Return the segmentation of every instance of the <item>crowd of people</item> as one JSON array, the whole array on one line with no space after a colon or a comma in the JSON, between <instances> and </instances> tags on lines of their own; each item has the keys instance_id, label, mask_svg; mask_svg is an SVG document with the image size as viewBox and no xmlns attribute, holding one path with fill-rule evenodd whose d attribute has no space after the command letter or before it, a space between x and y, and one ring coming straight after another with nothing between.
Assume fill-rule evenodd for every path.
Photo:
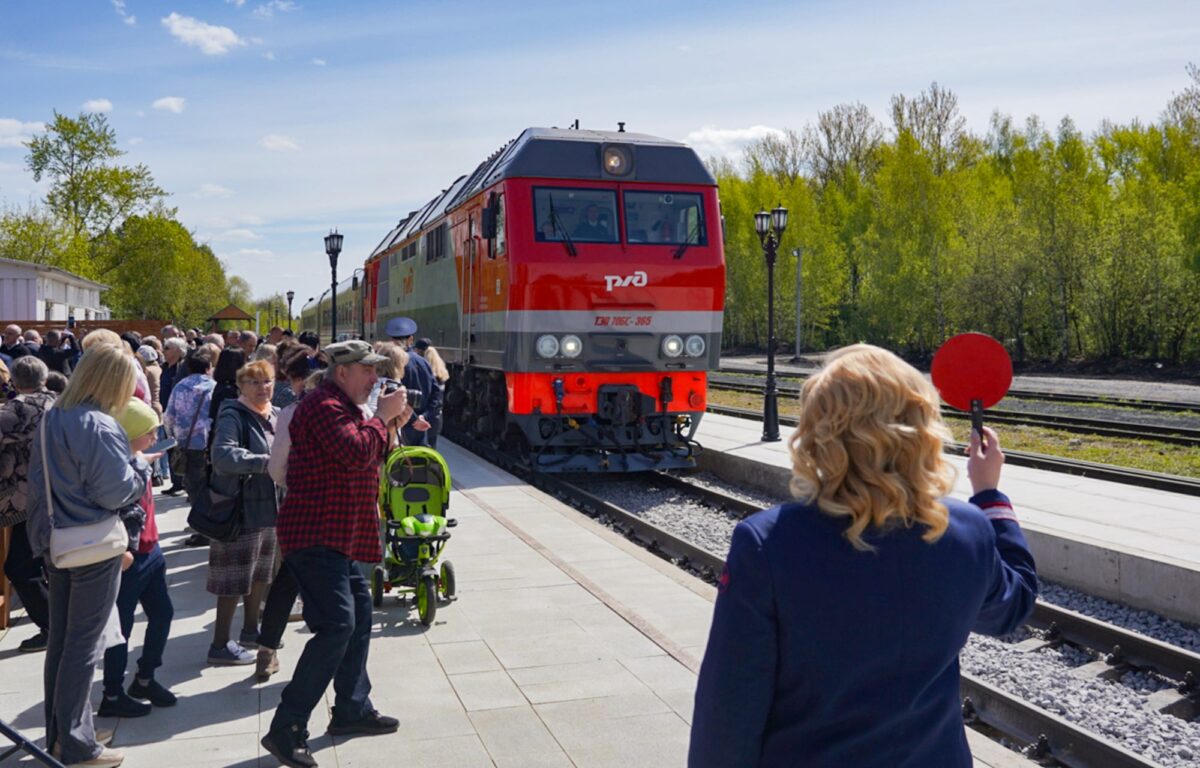
<instances>
[{"instance_id":1,"label":"crowd of people","mask_svg":"<svg viewBox=\"0 0 1200 768\"><path fill-rule=\"evenodd\" d=\"M287 621L303 618L312 632L262 745L286 766L316 766L307 744L307 719L331 681L337 694L329 732L342 735L392 733L399 722L374 710L366 666L372 601L359 564L382 560L376 496L379 468L392 446L436 444L448 369L428 339L416 339L416 322L398 317L387 326L390 342L345 341L322 347L311 332L297 337L277 326L262 340L251 330L204 333L165 326L159 337L94 329L78 340L69 329L39 334L9 325L0 353L0 525L12 529L4 570L38 632L18 647L23 653L45 651L44 704L48 751L68 766L116 766L124 754L105 745L112 735L95 729L90 698L93 665L103 666L103 694L98 712L102 717L141 717L176 703L176 695L154 678L168 647L173 610L155 516L155 486L168 496L186 493L192 514L202 513L220 498L237 498L237 531L217 540L192 531L185 544L208 547L207 590L217 602L210 650L197 663L250 666L261 682L279 672L278 651ZM128 642L138 604L146 616L145 638L135 672L127 686ZM68 533L104 528L104 539L78 548ZM242 621L237 638L232 633L240 602Z\"/></svg>"}]
</instances>

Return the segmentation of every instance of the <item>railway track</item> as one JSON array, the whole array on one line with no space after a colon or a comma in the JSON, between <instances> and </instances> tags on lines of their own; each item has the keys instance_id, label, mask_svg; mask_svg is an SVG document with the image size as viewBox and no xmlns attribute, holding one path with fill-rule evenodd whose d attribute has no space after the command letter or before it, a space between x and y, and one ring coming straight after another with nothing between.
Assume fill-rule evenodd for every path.
<instances>
[{"instance_id":1,"label":"railway track","mask_svg":"<svg viewBox=\"0 0 1200 768\"><path fill-rule=\"evenodd\" d=\"M1200 496L1200 479L1120 467L1098 463L1005 449L1005 457L1008 464L1064 473L1195 496ZM710 405L707 410L712 413L761 421L761 413L753 410L723 406ZM953 442L947 444L947 450L957 455L965 455L966 444ZM781 426L794 426L798 423L795 418L779 416Z\"/></svg>"},{"instance_id":2,"label":"railway track","mask_svg":"<svg viewBox=\"0 0 1200 768\"><path fill-rule=\"evenodd\" d=\"M1028 412L1000 409L989 409L986 414L990 423L1044 427L1080 434L1090 434L1133 439L1153 440L1175 444L1200 447L1200 429L1178 426L1170 426L1151 424L1135 424L1115 420ZM765 392L765 381L742 378L720 377L709 376L709 388L715 390L737 392L762 396ZM780 394L795 396L799 391L798 387L785 385L779 388ZM947 415L967 418L968 414L946 406L945 411Z\"/></svg>"},{"instance_id":3,"label":"railway track","mask_svg":"<svg viewBox=\"0 0 1200 768\"><path fill-rule=\"evenodd\" d=\"M1067 404L1099 405L1149 411L1194 414L1200 414L1200 404L1192 402L1159 400L1139 398L1124 398L1032 390L1016 388L1009 390L1008 396L1013 398ZM736 368L721 368L718 372L710 375L710 385L713 380L734 382L761 381L765 379L765 374ZM788 382L793 381L803 381L809 374L776 371L777 380ZM798 391L799 387L791 384L778 385L781 391Z\"/></svg>"},{"instance_id":4,"label":"railway track","mask_svg":"<svg viewBox=\"0 0 1200 768\"><path fill-rule=\"evenodd\" d=\"M1128 631L1040 601L1028 623L1042 634L1021 644L1021 651L1033 652L1064 642L1104 654L1102 660L1079 669L1081 674L1109 677L1132 667L1155 672L1178 683L1176 687L1152 695L1150 703L1162 712L1189 719L1198 715L1197 680L1200 675L1200 655ZM1047 764L1078 768L1153 768L1157 765L1114 742L1033 705L965 672L961 681L964 721L992 737L998 735L1023 746L1023 754ZM453 434L454 441L607 524L658 555L715 582L725 558L604 499L566 477L529 472L512 457L482 443ZM655 473L652 481L667 485L739 518L758 510L756 505L665 473Z\"/></svg>"}]
</instances>

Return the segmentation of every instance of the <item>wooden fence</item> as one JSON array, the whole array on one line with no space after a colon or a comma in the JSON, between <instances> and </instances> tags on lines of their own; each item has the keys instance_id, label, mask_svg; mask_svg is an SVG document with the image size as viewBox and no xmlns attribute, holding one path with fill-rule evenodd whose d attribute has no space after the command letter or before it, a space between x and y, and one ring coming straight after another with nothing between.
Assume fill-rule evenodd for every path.
<instances>
[{"instance_id":1,"label":"wooden fence","mask_svg":"<svg viewBox=\"0 0 1200 768\"><path fill-rule=\"evenodd\" d=\"M76 337L81 339L89 331L102 328L111 330L119 334L129 331L133 331L144 337L148 335L161 336L161 329L169 323L161 320L92 320L90 321L77 321L73 330ZM11 324L21 327L23 331L32 329L37 331L43 338L49 330L57 330L61 331L66 329L66 323L59 321L0 321L0 328L6 327Z\"/></svg>"}]
</instances>

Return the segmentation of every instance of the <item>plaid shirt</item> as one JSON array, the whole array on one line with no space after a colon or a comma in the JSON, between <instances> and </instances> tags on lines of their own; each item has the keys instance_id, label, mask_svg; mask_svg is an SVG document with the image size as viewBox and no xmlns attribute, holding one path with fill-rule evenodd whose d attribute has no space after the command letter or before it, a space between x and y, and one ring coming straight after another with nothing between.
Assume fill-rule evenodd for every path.
<instances>
[{"instance_id":1,"label":"plaid shirt","mask_svg":"<svg viewBox=\"0 0 1200 768\"><path fill-rule=\"evenodd\" d=\"M284 554L312 546L329 547L359 562L379 562L382 558L377 497L379 490L379 471L387 450L386 428L379 418L365 419L361 410L335 383L326 382L303 398L298 405L289 426L291 441L287 472L287 493L278 514L276 529L278 542Z\"/></svg>"}]
</instances>

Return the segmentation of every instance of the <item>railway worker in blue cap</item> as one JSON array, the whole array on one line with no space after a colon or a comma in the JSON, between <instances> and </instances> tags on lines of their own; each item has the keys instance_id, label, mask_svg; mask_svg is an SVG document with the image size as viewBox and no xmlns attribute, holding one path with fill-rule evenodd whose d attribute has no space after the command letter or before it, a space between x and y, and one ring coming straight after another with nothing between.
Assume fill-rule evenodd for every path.
<instances>
[{"instance_id":1,"label":"railway worker in blue cap","mask_svg":"<svg viewBox=\"0 0 1200 768\"><path fill-rule=\"evenodd\" d=\"M439 412L441 408L441 394L434 385L434 377L430 365L421 355L410 352L408 362L402 380L403 386L409 390L419 390L421 394L420 407L415 409L413 418L402 428L402 438L406 445L428 446L427 432L431 425L425 415ZM385 328L385 333L396 342L402 344L406 350L411 350L418 327L416 322L410 318L401 316L390 319Z\"/></svg>"},{"instance_id":2,"label":"railway worker in blue cap","mask_svg":"<svg viewBox=\"0 0 1200 768\"><path fill-rule=\"evenodd\" d=\"M821 372L804 383L799 424L790 441L795 501L752 515L736 526L718 591L709 640L698 679L688 764L692 768L779 768L802 765L817 768L971 768L973 762L964 730L959 695L959 654L971 631L999 636L1018 628L1033 609L1038 588L1035 565L1009 500L998 489L1004 457L995 432L985 428L986 443L973 430L966 469L974 494L968 502L948 498L955 473L941 453L948 434L939 414L939 395L920 373L888 351L859 344L832 354Z\"/></svg>"}]
</instances>

